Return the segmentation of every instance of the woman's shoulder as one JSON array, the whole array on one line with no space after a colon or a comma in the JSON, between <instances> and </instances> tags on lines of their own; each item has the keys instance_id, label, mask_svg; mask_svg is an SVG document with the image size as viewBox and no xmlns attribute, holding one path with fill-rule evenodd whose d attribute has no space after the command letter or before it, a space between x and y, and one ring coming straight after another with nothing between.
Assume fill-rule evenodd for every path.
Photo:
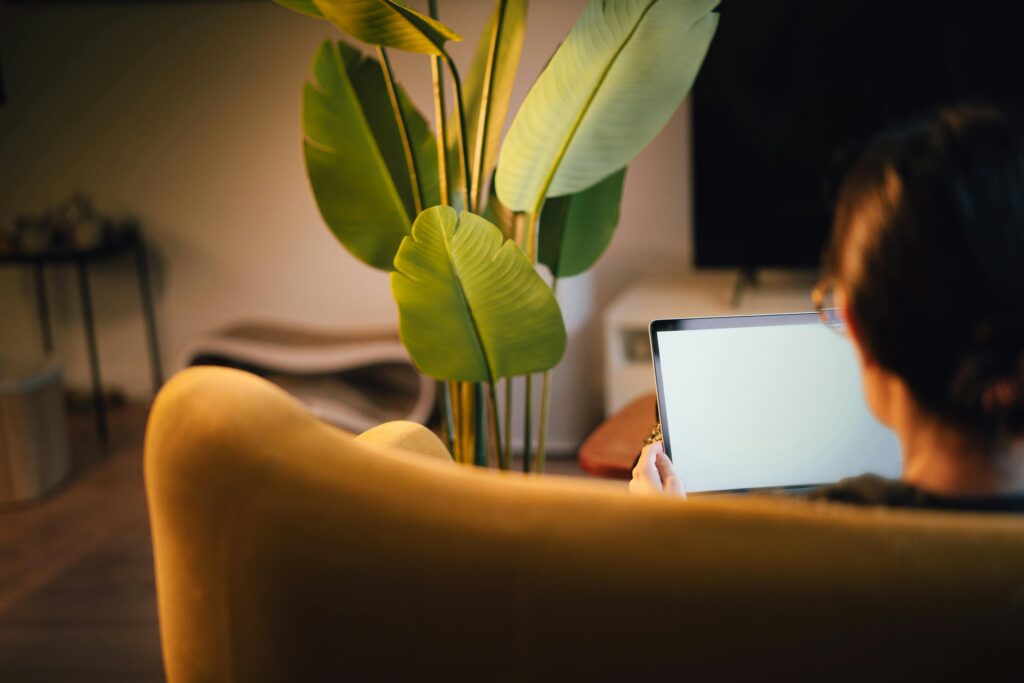
<instances>
[{"instance_id":1,"label":"woman's shoulder","mask_svg":"<svg viewBox=\"0 0 1024 683\"><path fill-rule=\"evenodd\" d=\"M894 507L986 512L1024 513L1024 494L989 495L983 496L949 496L935 494L899 480L888 479L874 474L866 474L861 476L844 479L835 484L814 489L806 495L812 499L862 505L878 505Z\"/></svg>"}]
</instances>

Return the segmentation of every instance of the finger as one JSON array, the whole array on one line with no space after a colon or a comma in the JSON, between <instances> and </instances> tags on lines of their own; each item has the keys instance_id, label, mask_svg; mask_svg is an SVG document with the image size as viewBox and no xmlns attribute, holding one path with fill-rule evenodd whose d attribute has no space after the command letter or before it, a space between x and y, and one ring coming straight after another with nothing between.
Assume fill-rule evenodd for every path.
<instances>
[{"instance_id":1,"label":"finger","mask_svg":"<svg viewBox=\"0 0 1024 683\"><path fill-rule=\"evenodd\" d=\"M659 454L657 462L658 473L665 491L677 494L686 497L686 493L681 480L676 473L672 461L664 454Z\"/></svg>"},{"instance_id":2,"label":"finger","mask_svg":"<svg viewBox=\"0 0 1024 683\"><path fill-rule=\"evenodd\" d=\"M651 491L651 486L649 480L635 471L632 478L628 484L628 489L630 493L647 493Z\"/></svg>"},{"instance_id":3,"label":"finger","mask_svg":"<svg viewBox=\"0 0 1024 683\"><path fill-rule=\"evenodd\" d=\"M653 443L644 447L641 453L640 466L642 472L654 482L660 482L660 477L657 468L657 459L662 453L659 444Z\"/></svg>"},{"instance_id":4,"label":"finger","mask_svg":"<svg viewBox=\"0 0 1024 683\"><path fill-rule=\"evenodd\" d=\"M630 490L635 492L640 491L658 491L662 488L660 479L655 462L657 453L650 446L646 446L642 451L632 472L632 479L630 483Z\"/></svg>"},{"instance_id":5,"label":"finger","mask_svg":"<svg viewBox=\"0 0 1024 683\"><path fill-rule=\"evenodd\" d=\"M655 462L655 466L660 479L664 481L676 475L672 462L663 451L656 454Z\"/></svg>"},{"instance_id":6,"label":"finger","mask_svg":"<svg viewBox=\"0 0 1024 683\"><path fill-rule=\"evenodd\" d=\"M677 495L683 498L687 498L687 494L681 480L676 476L672 476L664 481L664 488L665 492Z\"/></svg>"},{"instance_id":7,"label":"finger","mask_svg":"<svg viewBox=\"0 0 1024 683\"><path fill-rule=\"evenodd\" d=\"M643 460L644 454L642 450L641 452L637 457L632 468L631 473L632 479L635 480L642 476L643 470Z\"/></svg>"},{"instance_id":8,"label":"finger","mask_svg":"<svg viewBox=\"0 0 1024 683\"><path fill-rule=\"evenodd\" d=\"M645 446L641 451L637 459L632 471L634 478L641 476L647 467L647 461L649 458L649 452L647 447Z\"/></svg>"}]
</instances>

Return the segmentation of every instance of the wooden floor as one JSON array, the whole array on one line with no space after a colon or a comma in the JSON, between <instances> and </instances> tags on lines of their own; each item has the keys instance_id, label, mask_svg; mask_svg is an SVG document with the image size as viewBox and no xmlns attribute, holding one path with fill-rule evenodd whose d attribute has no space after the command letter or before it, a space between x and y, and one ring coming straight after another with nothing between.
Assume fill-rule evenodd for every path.
<instances>
[{"instance_id":1,"label":"wooden floor","mask_svg":"<svg viewBox=\"0 0 1024 683\"><path fill-rule=\"evenodd\" d=\"M142 479L142 439L146 407L131 406L111 412L111 445L106 455L101 455L87 417L73 418L71 427L76 475L68 484L39 503L18 508L0 508L0 681L61 681L89 683L96 681L163 681L149 532Z\"/></svg>"},{"instance_id":2,"label":"wooden floor","mask_svg":"<svg viewBox=\"0 0 1024 683\"><path fill-rule=\"evenodd\" d=\"M110 418L111 443L104 455L98 447L88 416L71 417L71 430L76 473L66 485L38 503L16 508L0 508L0 682L94 682L121 681L142 682L163 680L151 548L142 476L142 442L147 406L131 405L112 411ZM574 459L549 459L549 474L586 476Z\"/></svg>"}]
</instances>

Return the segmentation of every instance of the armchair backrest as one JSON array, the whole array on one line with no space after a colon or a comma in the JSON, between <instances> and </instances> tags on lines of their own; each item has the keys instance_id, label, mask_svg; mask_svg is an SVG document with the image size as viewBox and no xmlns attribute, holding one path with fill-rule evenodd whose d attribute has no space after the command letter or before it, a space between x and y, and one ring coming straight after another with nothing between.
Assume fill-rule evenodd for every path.
<instances>
[{"instance_id":1,"label":"armchair backrest","mask_svg":"<svg viewBox=\"0 0 1024 683\"><path fill-rule=\"evenodd\" d=\"M147 433L145 473L153 533L162 642L169 681L296 681L388 679L515 680L642 678L816 672L831 678L916 677L1016 667L1024 634L1024 521L1015 517L866 509L806 501L729 498L690 500L629 496L621 484L506 474L461 466L362 441L314 419L293 399L260 378L224 368L192 368L173 378L155 401Z\"/></svg>"}]
</instances>

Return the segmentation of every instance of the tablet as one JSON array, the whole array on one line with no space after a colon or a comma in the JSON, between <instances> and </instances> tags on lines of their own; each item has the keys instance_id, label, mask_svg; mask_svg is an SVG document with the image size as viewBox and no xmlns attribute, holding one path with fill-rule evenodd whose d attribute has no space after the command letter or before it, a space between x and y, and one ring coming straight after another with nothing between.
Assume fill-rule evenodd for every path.
<instances>
[{"instance_id":1,"label":"tablet","mask_svg":"<svg viewBox=\"0 0 1024 683\"><path fill-rule=\"evenodd\" d=\"M672 458L688 492L738 491L771 488L798 488L830 484L841 479L870 472L889 477L900 477L902 467L898 442L894 434L875 419L865 404L858 359L851 340L822 323L816 313L787 314L657 320L649 325L665 451Z\"/></svg>"}]
</instances>

